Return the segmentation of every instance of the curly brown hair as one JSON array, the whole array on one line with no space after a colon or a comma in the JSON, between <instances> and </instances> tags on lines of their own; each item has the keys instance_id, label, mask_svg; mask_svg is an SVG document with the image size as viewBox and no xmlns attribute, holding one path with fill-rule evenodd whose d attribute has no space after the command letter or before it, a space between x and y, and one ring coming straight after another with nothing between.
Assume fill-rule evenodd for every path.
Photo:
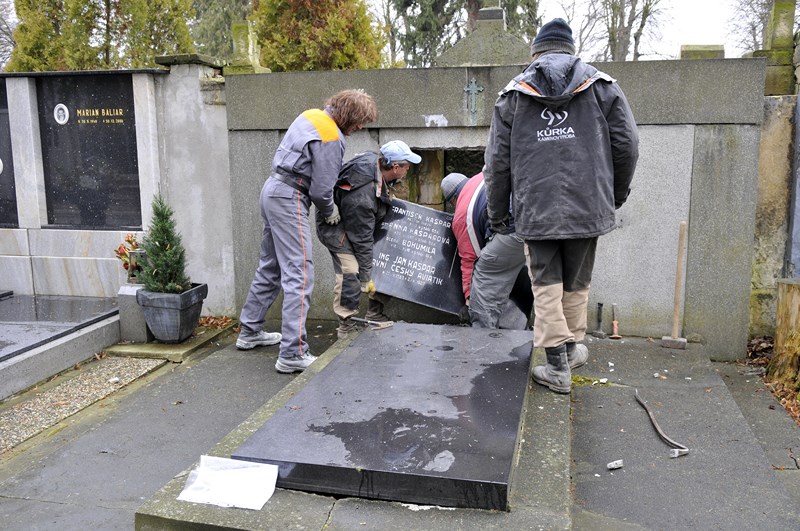
<instances>
[{"instance_id":1,"label":"curly brown hair","mask_svg":"<svg viewBox=\"0 0 800 531\"><path fill-rule=\"evenodd\" d=\"M348 134L357 126L362 127L368 123L377 121L378 117L377 106L373 98L362 89L343 90L332 97L324 104L339 128L343 133Z\"/></svg>"}]
</instances>

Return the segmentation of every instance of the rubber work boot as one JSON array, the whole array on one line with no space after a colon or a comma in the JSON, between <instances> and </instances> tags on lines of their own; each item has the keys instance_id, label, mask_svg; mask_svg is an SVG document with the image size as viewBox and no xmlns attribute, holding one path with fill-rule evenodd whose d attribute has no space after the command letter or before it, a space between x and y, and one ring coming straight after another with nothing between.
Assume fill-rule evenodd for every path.
<instances>
[{"instance_id":1,"label":"rubber work boot","mask_svg":"<svg viewBox=\"0 0 800 531\"><path fill-rule=\"evenodd\" d=\"M588 360L588 349L584 344L566 343L567 355L568 363L571 370L573 370L586 364Z\"/></svg>"},{"instance_id":2,"label":"rubber work boot","mask_svg":"<svg viewBox=\"0 0 800 531\"><path fill-rule=\"evenodd\" d=\"M283 357L279 357L275 365L276 371L280 373L288 374L296 372L302 372L316 360L317 358L306 351L302 356L296 356L289 358Z\"/></svg>"},{"instance_id":3,"label":"rubber work boot","mask_svg":"<svg viewBox=\"0 0 800 531\"><path fill-rule=\"evenodd\" d=\"M569 394L571 390L571 373L567 358L566 345L559 345L561 346L545 348L547 360L546 365L535 366L532 371L532 377L536 383L546 386L551 390L558 393Z\"/></svg>"},{"instance_id":4,"label":"rubber work boot","mask_svg":"<svg viewBox=\"0 0 800 531\"><path fill-rule=\"evenodd\" d=\"M368 320L378 322L387 322L392 320L383 313L384 304L377 300L370 298L368 302L368 308L365 317Z\"/></svg>"},{"instance_id":5,"label":"rubber work boot","mask_svg":"<svg viewBox=\"0 0 800 531\"><path fill-rule=\"evenodd\" d=\"M236 347L240 350L249 350L254 348L257 346L268 346L280 343L282 337L281 333L268 333L263 330L256 334L254 334L241 330L236 342Z\"/></svg>"},{"instance_id":6,"label":"rubber work boot","mask_svg":"<svg viewBox=\"0 0 800 531\"><path fill-rule=\"evenodd\" d=\"M349 318L344 318L346 319L339 318L339 325L337 328L337 335L338 339L343 339L349 336L349 335L358 331L357 323Z\"/></svg>"}]
</instances>

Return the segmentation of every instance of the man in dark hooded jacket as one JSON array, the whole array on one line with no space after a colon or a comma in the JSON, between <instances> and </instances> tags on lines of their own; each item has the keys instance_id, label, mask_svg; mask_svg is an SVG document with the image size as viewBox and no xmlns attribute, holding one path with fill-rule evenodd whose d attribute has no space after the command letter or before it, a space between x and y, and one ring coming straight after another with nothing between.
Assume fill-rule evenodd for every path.
<instances>
[{"instance_id":1,"label":"man in dark hooded jacket","mask_svg":"<svg viewBox=\"0 0 800 531\"><path fill-rule=\"evenodd\" d=\"M614 79L577 58L571 29L565 21L557 18L542 27L532 46L533 62L501 91L496 103L485 156L484 174L488 198L488 210L493 232L509 233L509 198L512 192L515 230L525 241L534 297L534 345L546 349L547 365L534 367L532 375L536 382L560 393L570 393L571 369L584 364L588 357L587 347L576 344L585 337L588 297L598 236L609 232L615 228L615 212L627 199L638 156L638 132L628 101Z\"/></svg>"},{"instance_id":2,"label":"man in dark hooded jacket","mask_svg":"<svg viewBox=\"0 0 800 531\"><path fill-rule=\"evenodd\" d=\"M352 318L358 311L361 292L368 294L369 300L366 318L372 321L389 321L383 312L384 304L390 297L376 293L371 277L374 240L374 234L391 207L390 186L396 181L405 177L412 163L418 164L422 157L412 152L406 143L394 139L380 147L380 153L368 152L357 155L342 166L333 194L334 201L341 216L341 222L336 225L327 224L322 216L317 212L317 233L320 240L330 252L333 261L335 280L333 309L339 320L338 337L342 338L357 328Z\"/></svg>"}]
</instances>

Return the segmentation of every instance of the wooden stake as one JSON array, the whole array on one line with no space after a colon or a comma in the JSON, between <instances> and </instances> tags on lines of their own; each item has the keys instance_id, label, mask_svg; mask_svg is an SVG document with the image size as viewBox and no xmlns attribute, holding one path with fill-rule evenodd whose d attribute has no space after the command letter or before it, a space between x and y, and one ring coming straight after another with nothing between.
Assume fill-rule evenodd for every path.
<instances>
[{"instance_id":1,"label":"wooden stake","mask_svg":"<svg viewBox=\"0 0 800 531\"><path fill-rule=\"evenodd\" d=\"M680 310L684 270L683 266L687 235L687 221L681 221L679 227L679 237L674 294L673 317L671 336L663 336L661 346L666 348L681 349L686 349L687 340L680 337Z\"/></svg>"},{"instance_id":2,"label":"wooden stake","mask_svg":"<svg viewBox=\"0 0 800 531\"><path fill-rule=\"evenodd\" d=\"M672 333L671 337L675 339L680 337L679 333L680 323L680 309L684 269L683 265L685 254L685 249L687 234L687 221L681 221L679 228L679 236L677 260L674 297L673 319L672 328Z\"/></svg>"}]
</instances>

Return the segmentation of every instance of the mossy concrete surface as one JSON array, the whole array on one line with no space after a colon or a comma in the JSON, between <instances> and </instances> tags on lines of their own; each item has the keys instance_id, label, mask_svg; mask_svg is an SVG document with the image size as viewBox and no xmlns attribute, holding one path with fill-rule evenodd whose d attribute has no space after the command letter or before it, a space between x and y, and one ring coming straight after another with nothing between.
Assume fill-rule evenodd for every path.
<instances>
[{"instance_id":1,"label":"mossy concrete surface","mask_svg":"<svg viewBox=\"0 0 800 531\"><path fill-rule=\"evenodd\" d=\"M278 489L261 511L250 511L177 501L190 469L181 473L138 509L136 515L136 530L213 528L230 529L271 529L293 527L304 529L388 529L400 526L411 529L451 530L455 524L458 529L534 529L541 526L551 529L569 529L570 483L569 479L570 453L569 396L557 395L531 383L526 404L509 499L510 512L441 508L350 498L338 500L332 497ZM211 450L207 454L227 458L312 378L323 370L352 340L339 340L306 371L296 378Z\"/></svg>"},{"instance_id":2,"label":"mossy concrete surface","mask_svg":"<svg viewBox=\"0 0 800 531\"><path fill-rule=\"evenodd\" d=\"M104 352L110 356L162 359L177 363L185 361L188 356L214 341L234 327L236 323L232 322L231 324L221 329L202 327L196 328L192 336L180 343L169 344L155 341L150 343L120 343L105 348Z\"/></svg>"}]
</instances>

